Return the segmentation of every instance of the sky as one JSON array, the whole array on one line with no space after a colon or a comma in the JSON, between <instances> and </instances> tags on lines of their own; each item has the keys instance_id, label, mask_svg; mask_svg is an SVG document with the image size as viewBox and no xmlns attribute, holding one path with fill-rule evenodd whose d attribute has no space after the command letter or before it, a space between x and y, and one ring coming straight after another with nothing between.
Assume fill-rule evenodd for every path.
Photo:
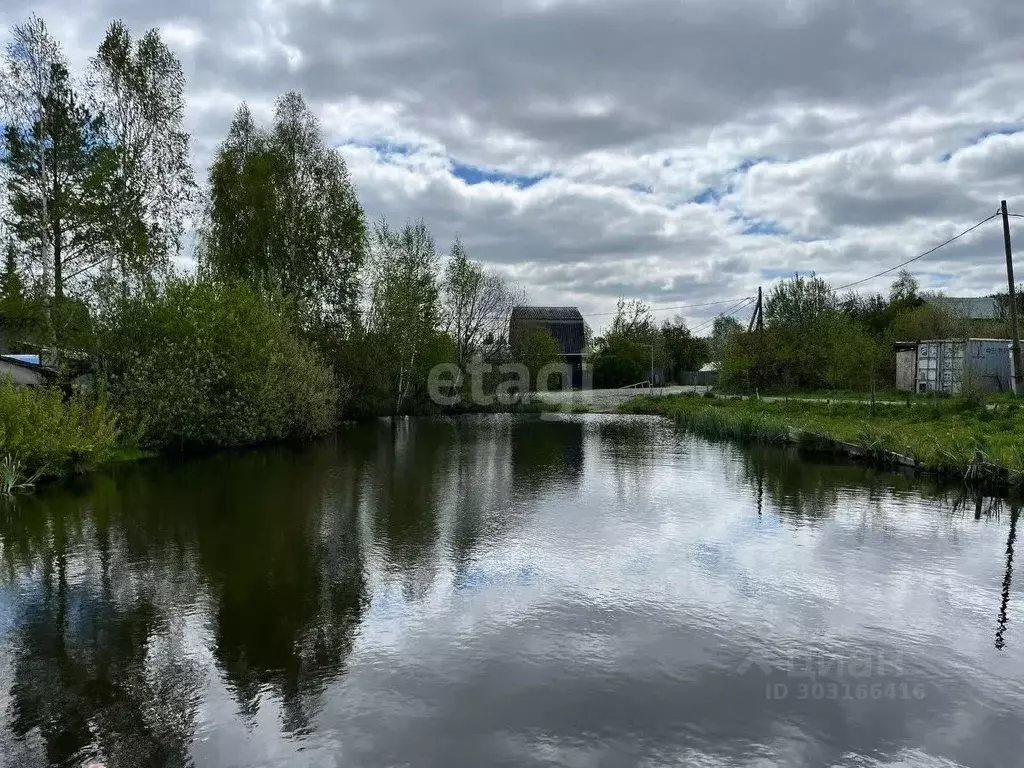
<instances>
[{"instance_id":1,"label":"sky","mask_svg":"<svg viewBox=\"0 0 1024 768\"><path fill-rule=\"evenodd\" d=\"M111 19L122 18L136 34L158 26L185 66L193 160L200 182L238 104L245 99L256 115L269 120L275 98L287 90L300 90L321 120L326 140L343 151L368 217L399 223L422 216L445 252L458 233L472 256L520 283L532 304L577 305L596 329L608 323L618 297L643 299L658 307L728 302L680 310L692 328L793 272L816 272L837 285L860 279L919 254L995 212L1001 199L1024 214L1024 4L992 0L495 0L225 0L80 0L76 3L0 0L0 35L33 11L44 18L74 64L84 66ZM1006 287L1001 228L997 220L912 266L923 287L957 295L983 295ZM860 287L887 293L893 274ZM1024 244L1024 218L1012 225Z\"/></svg>"}]
</instances>

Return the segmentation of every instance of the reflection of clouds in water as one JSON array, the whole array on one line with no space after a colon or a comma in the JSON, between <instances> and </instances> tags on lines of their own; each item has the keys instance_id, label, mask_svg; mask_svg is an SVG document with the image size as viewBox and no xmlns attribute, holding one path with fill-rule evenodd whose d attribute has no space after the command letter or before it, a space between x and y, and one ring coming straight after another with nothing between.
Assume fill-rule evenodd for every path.
<instances>
[{"instance_id":1,"label":"reflection of clouds in water","mask_svg":"<svg viewBox=\"0 0 1024 768\"><path fill-rule=\"evenodd\" d=\"M953 757L1015 760L1024 670L1019 654L995 652L991 640L1004 572L1008 520L952 517L914 492L911 480L812 463L793 470L794 457L683 438L660 420L586 416L537 419L419 420L343 432L335 443L300 454L275 450L130 472L107 488L102 535L82 497L41 507L23 529L0 528L3 563L20 581L0 589L0 622L7 604L8 648L42 665L44 653L25 633L28 608L44 603L43 565L55 551L67 553L68 639L78 643L90 621L106 629L91 639L97 651L109 651L135 605L153 613L123 640L143 656L144 684L198 707L190 750L198 764L476 765L585 761L610 765L856 765L945 764ZM751 654L782 664L812 652L830 660L903 653L908 678L932 685L922 702L765 701L765 674L737 669ZM1012 651L1024 614L1012 598L1007 606L1006 641ZM51 607L35 621L39 630L60 625ZM198 679L168 663L182 658L196 667ZM762 516L757 516L757 481L766 489ZM56 689L67 701L77 689L64 681ZM103 603L105 572L114 588Z\"/></svg>"}]
</instances>

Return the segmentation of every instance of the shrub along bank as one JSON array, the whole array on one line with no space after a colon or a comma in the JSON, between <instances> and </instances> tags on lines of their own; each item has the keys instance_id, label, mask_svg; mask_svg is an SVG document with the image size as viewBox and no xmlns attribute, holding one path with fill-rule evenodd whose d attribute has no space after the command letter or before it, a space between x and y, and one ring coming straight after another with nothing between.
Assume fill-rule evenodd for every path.
<instances>
[{"instance_id":1,"label":"shrub along bank","mask_svg":"<svg viewBox=\"0 0 1024 768\"><path fill-rule=\"evenodd\" d=\"M684 396L638 397L620 406L620 412L658 414L669 417L685 430L707 437L722 437L751 442L797 443L810 448L839 451L879 466L904 464L924 472L959 477L979 485L1024 486L1024 413L1014 405L996 410L972 407L956 400L896 405L878 405L873 416L870 404L851 402L772 401L708 398Z\"/></svg>"},{"instance_id":2,"label":"shrub along bank","mask_svg":"<svg viewBox=\"0 0 1024 768\"><path fill-rule=\"evenodd\" d=\"M174 450L238 446L273 440L309 437L324 433L335 426L337 391L331 370L317 353L293 329L281 305L244 285L174 278L159 292L142 293L115 301L99 332L98 351L101 372L125 437L150 450Z\"/></svg>"},{"instance_id":3,"label":"shrub along bank","mask_svg":"<svg viewBox=\"0 0 1024 768\"><path fill-rule=\"evenodd\" d=\"M0 440L6 471L15 476L11 483L16 484L17 479L35 475L42 477L57 477L82 470L111 459L117 451L118 435L114 418L103 399L77 396L65 401L59 391L47 389L15 388L6 377L0 381Z\"/></svg>"}]
</instances>

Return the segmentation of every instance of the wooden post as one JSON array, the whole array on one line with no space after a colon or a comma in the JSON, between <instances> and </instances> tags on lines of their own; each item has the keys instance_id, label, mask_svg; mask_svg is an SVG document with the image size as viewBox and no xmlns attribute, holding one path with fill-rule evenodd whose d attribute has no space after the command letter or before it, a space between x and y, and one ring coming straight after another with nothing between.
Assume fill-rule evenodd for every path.
<instances>
[{"instance_id":1,"label":"wooden post","mask_svg":"<svg viewBox=\"0 0 1024 768\"><path fill-rule=\"evenodd\" d=\"M1016 298L1016 292L1013 269L1011 241L1007 208L1007 204L1004 199L1001 203L1001 212L1003 224L1008 287L1008 294L1012 343L1011 352L1013 369L1013 391L1016 398L1023 394L1021 383L1024 376L1021 363L1021 349Z\"/></svg>"}]
</instances>

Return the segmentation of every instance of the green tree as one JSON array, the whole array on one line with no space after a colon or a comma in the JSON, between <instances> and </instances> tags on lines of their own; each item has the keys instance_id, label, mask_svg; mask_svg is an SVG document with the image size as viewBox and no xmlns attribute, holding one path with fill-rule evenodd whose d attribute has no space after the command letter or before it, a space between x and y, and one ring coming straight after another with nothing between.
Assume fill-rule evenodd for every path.
<instances>
[{"instance_id":1,"label":"green tree","mask_svg":"<svg viewBox=\"0 0 1024 768\"><path fill-rule=\"evenodd\" d=\"M681 316L677 316L671 321L666 320L660 329L666 361L675 377L685 371L696 371L711 359L711 350L706 340L693 336Z\"/></svg>"},{"instance_id":2,"label":"green tree","mask_svg":"<svg viewBox=\"0 0 1024 768\"><path fill-rule=\"evenodd\" d=\"M513 307L526 301L523 291L494 272L471 260L460 239L456 238L452 246L442 279L442 314L444 331L452 338L455 345L457 362L463 370L475 353L481 352L491 358L502 346L500 342L508 328Z\"/></svg>"},{"instance_id":3,"label":"green tree","mask_svg":"<svg viewBox=\"0 0 1024 768\"><path fill-rule=\"evenodd\" d=\"M901 269L891 287L890 292L889 299L892 303L908 305L915 303L919 298L919 292L920 286L918 281L910 272L905 269Z\"/></svg>"},{"instance_id":4,"label":"green tree","mask_svg":"<svg viewBox=\"0 0 1024 768\"><path fill-rule=\"evenodd\" d=\"M58 305L64 300L67 285L86 276L99 264L97 257L104 245L103 232L97 214L105 207L96 194L102 184L104 148L97 142L102 130L102 119L93 115L74 89L66 66L59 62L53 64L47 93L42 98L46 118L31 125L7 124L3 136L4 153L1 160L7 171L7 188L11 213L11 228L20 241L29 245L31 253L48 253L49 262L41 265L41 273L46 276L42 288L47 292L52 285L53 298ZM39 239L44 235L38 223L45 220L47 224L45 249Z\"/></svg>"},{"instance_id":5,"label":"green tree","mask_svg":"<svg viewBox=\"0 0 1024 768\"><path fill-rule=\"evenodd\" d=\"M184 96L185 79L179 61L154 28L135 41L123 22L116 21L111 24L91 63L91 83L97 110L104 115L102 138L106 171L101 189L106 202L107 232L111 245L106 256L105 270L108 279L146 279L156 270L167 267L170 255L177 250L186 224L193 212L197 194L189 153L189 135L183 130L185 105Z\"/></svg>"},{"instance_id":6,"label":"green tree","mask_svg":"<svg viewBox=\"0 0 1024 768\"><path fill-rule=\"evenodd\" d=\"M535 391L538 387L540 374L546 366L561 364L563 359L560 353L558 342L547 329L539 326L529 327L516 341L512 352L514 360L526 367L529 372L530 380L529 385L530 391ZM544 383L549 388L558 388L562 383L552 380Z\"/></svg>"},{"instance_id":7,"label":"green tree","mask_svg":"<svg viewBox=\"0 0 1024 768\"><path fill-rule=\"evenodd\" d=\"M741 323L733 317L721 315L713 319L712 332L708 341L711 359L715 361L723 361L726 347L732 337L737 334L743 333L744 329Z\"/></svg>"},{"instance_id":8,"label":"green tree","mask_svg":"<svg viewBox=\"0 0 1024 768\"><path fill-rule=\"evenodd\" d=\"M243 445L276 439L309 437L326 431L335 425L337 390L331 370L316 351L296 334L291 320L278 303L243 284L171 277L160 288L114 296L101 319L97 358L124 428L138 437L145 446L162 449Z\"/></svg>"},{"instance_id":9,"label":"green tree","mask_svg":"<svg viewBox=\"0 0 1024 768\"><path fill-rule=\"evenodd\" d=\"M770 327L798 327L809 328L820 316L837 308L837 302L835 293L826 281L812 273L810 277L804 277L797 274L791 279L782 281L775 285L765 302L764 312L766 324Z\"/></svg>"},{"instance_id":10,"label":"green tree","mask_svg":"<svg viewBox=\"0 0 1024 768\"><path fill-rule=\"evenodd\" d=\"M5 248L3 280L0 286L0 310L4 315L5 330L8 334L24 332L26 323L29 318L30 314L22 280L17 262L17 251L13 238L7 241ZM10 343L11 339L7 337L6 342Z\"/></svg>"},{"instance_id":11,"label":"green tree","mask_svg":"<svg viewBox=\"0 0 1024 768\"><path fill-rule=\"evenodd\" d=\"M592 361L595 387L619 387L650 379L653 358L654 367L664 367L668 362L665 352L665 337L655 325L649 305L640 300L627 301L620 298L617 305L617 311L609 332L595 340Z\"/></svg>"},{"instance_id":12,"label":"green tree","mask_svg":"<svg viewBox=\"0 0 1024 768\"><path fill-rule=\"evenodd\" d=\"M246 105L239 107L226 140L220 146L210 170L210 201L201 252L204 268L225 279L240 279L260 288L278 292L291 302L304 327L327 334L351 332L358 322L359 274L366 258L367 238L364 216L340 151L325 144L318 121L298 93L289 93L278 100L273 125L268 132L256 125Z\"/></svg>"},{"instance_id":13,"label":"green tree","mask_svg":"<svg viewBox=\"0 0 1024 768\"><path fill-rule=\"evenodd\" d=\"M65 60L58 44L50 35L43 21L34 14L26 23L13 26L10 42L5 53L0 81L0 100L4 109L5 137L11 129L26 135L37 129L41 135L47 135L50 116L48 109L50 96L54 89L54 74L66 69ZM26 188L25 193L34 195L39 202L36 212L35 227L43 295L49 295L51 287L51 249L49 213L48 205L52 197L51 176L48 171L51 161L48 142L40 140L32 145L36 155L35 162L40 171L26 182L35 188L30 192Z\"/></svg>"},{"instance_id":14,"label":"green tree","mask_svg":"<svg viewBox=\"0 0 1024 768\"><path fill-rule=\"evenodd\" d=\"M440 307L437 274L437 254L432 236L423 221L408 224L400 231L392 229L383 220L374 226L369 271L369 306L366 319L366 348L373 367L372 375L386 407L391 413L402 413L410 404L410 397L427 379L429 368L437 362Z\"/></svg>"}]
</instances>

